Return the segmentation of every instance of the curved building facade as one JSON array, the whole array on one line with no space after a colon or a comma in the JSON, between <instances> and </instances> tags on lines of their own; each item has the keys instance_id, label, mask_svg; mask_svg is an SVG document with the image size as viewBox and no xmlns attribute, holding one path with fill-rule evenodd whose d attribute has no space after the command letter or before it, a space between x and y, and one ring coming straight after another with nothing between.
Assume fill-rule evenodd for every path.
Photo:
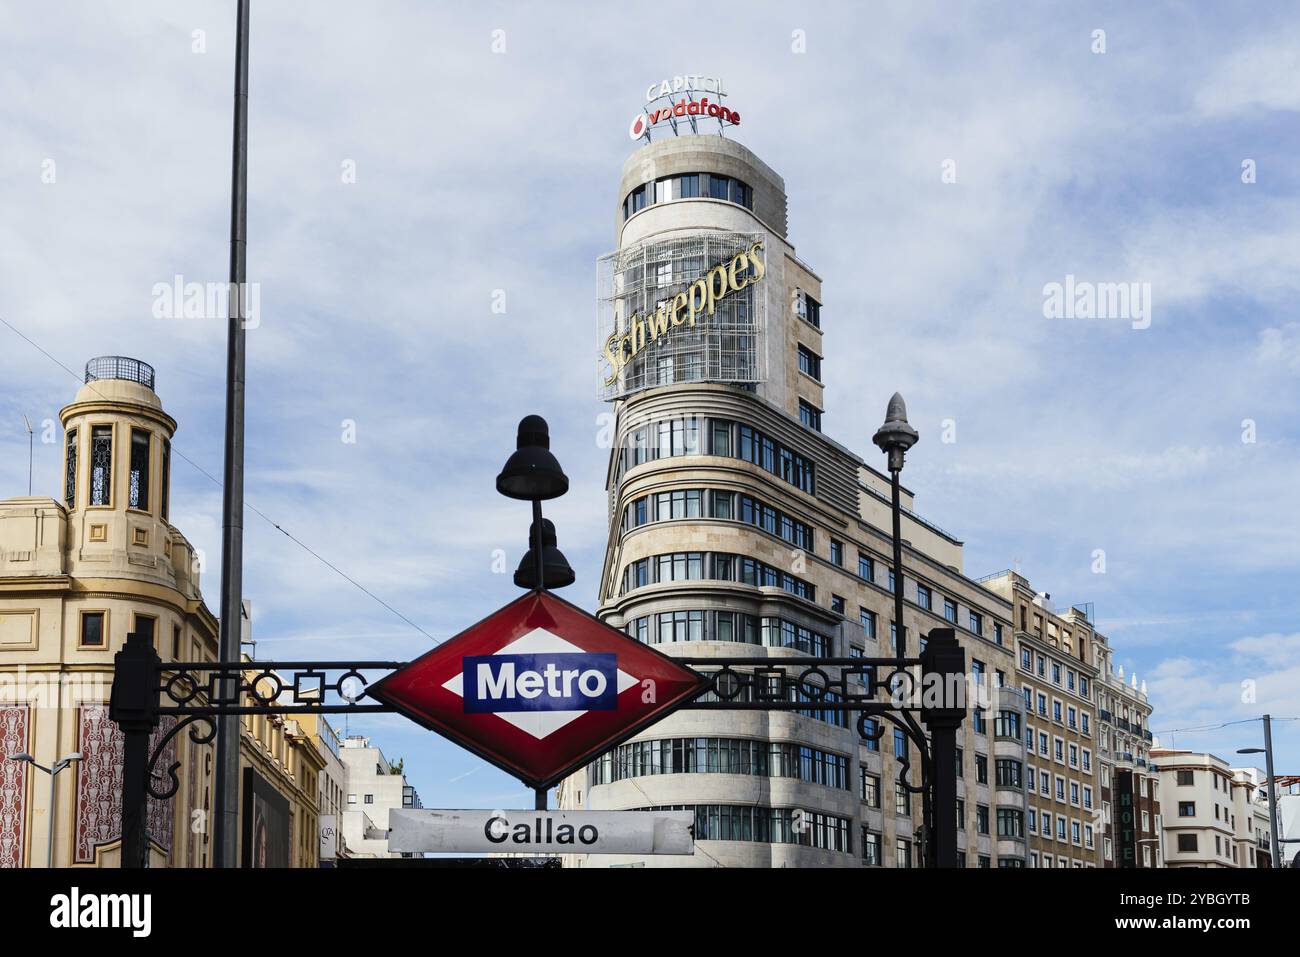
<instances>
[{"instance_id":1,"label":"curved building facade","mask_svg":"<svg viewBox=\"0 0 1300 957\"><path fill-rule=\"evenodd\" d=\"M743 145L716 135L666 138L637 150L624 164L616 207L616 249L599 262L598 319L604 397L614 403L618 431L607 474L611 525L597 612L606 622L671 656L795 658L819 655L874 657L893 655L889 479L822 432L822 280L796 254L787 234L787 204L783 179ZM809 704L799 711L678 711L561 784L560 807L593 809L688 808L696 813L696 852L692 857L574 856L565 863L578 866L919 866L920 801L896 789L906 744L888 727L875 741L859 737L855 718ZM962 543L912 512L912 493L904 489L904 625L909 655L918 653L917 636L942 626L955 627L984 691L961 733L961 844L969 866L1020 866L1026 860L1022 697L998 687L1015 666L1010 643L1011 604L962 575ZM890 389L880 384L880 411Z\"/></svg>"}]
</instances>

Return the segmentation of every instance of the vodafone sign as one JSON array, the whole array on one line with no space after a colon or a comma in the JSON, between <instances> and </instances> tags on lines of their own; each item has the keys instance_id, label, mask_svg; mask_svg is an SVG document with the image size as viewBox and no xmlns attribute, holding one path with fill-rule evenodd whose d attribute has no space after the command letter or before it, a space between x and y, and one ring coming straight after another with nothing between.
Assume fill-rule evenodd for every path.
<instances>
[{"instance_id":1,"label":"vodafone sign","mask_svg":"<svg viewBox=\"0 0 1300 957\"><path fill-rule=\"evenodd\" d=\"M634 140L649 138L652 127L668 122L676 133L679 121L687 123L690 132L698 132L697 126L698 120L716 120L720 126L739 125L741 114L721 104L721 99L727 95L721 78L694 74L687 74L651 84L646 91L646 104L641 112L635 115L629 126L629 137Z\"/></svg>"}]
</instances>

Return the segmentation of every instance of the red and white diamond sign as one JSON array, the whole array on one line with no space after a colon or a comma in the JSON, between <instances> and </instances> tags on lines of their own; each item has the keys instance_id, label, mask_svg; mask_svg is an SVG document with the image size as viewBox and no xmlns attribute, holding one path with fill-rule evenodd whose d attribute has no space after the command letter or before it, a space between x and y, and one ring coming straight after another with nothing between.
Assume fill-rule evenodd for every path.
<instances>
[{"instance_id":1,"label":"red and white diamond sign","mask_svg":"<svg viewBox=\"0 0 1300 957\"><path fill-rule=\"evenodd\" d=\"M464 747L536 788L547 787L696 696L706 686L703 677L550 593L530 592L370 687L367 694Z\"/></svg>"}]
</instances>

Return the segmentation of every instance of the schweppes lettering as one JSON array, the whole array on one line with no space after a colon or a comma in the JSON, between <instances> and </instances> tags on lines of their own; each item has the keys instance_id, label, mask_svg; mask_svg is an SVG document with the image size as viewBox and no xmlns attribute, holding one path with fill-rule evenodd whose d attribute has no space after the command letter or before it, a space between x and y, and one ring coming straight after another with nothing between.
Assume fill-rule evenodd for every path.
<instances>
[{"instance_id":1,"label":"schweppes lettering","mask_svg":"<svg viewBox=\"0 0 1300 957\"><path fill-rule=\"evenodd\" d=\"M645 315L633 314L627 322L627 332L611 334L604 343L604 353L612 372L604 381L606 386L612 385L619 377L624 367L650 343L666 335L683 324L695 327L697 323L714 315L718 303L762 279L765 274L765 265L759 251L764 248L763 240L758 240L730 260L716 265L682 292L660 304L653 312Z\"/></svg>"}]
</instances>

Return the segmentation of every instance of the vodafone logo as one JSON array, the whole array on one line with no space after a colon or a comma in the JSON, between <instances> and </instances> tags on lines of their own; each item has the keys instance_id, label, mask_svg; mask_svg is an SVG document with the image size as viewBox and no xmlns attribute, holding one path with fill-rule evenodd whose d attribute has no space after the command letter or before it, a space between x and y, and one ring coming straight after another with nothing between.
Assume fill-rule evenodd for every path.
<instances>
[{"instance_id":1,"label":"vodafone logo","mask_svg":"<svg viewBox=\"0 0 1300 957\"><path fill-rule=\"evenodd\" d=\"M656 125L674 118L684 119L691 118L708 118L717 120L720 124L739 125L742 120L739 113L719 103L710 101L706 95L698 100L681 99L674 102L668 101L665 105L644 111L635 115L629 126L629 136L633 141L647 137L651 128Z\"/></svg>"}]
</instances>

